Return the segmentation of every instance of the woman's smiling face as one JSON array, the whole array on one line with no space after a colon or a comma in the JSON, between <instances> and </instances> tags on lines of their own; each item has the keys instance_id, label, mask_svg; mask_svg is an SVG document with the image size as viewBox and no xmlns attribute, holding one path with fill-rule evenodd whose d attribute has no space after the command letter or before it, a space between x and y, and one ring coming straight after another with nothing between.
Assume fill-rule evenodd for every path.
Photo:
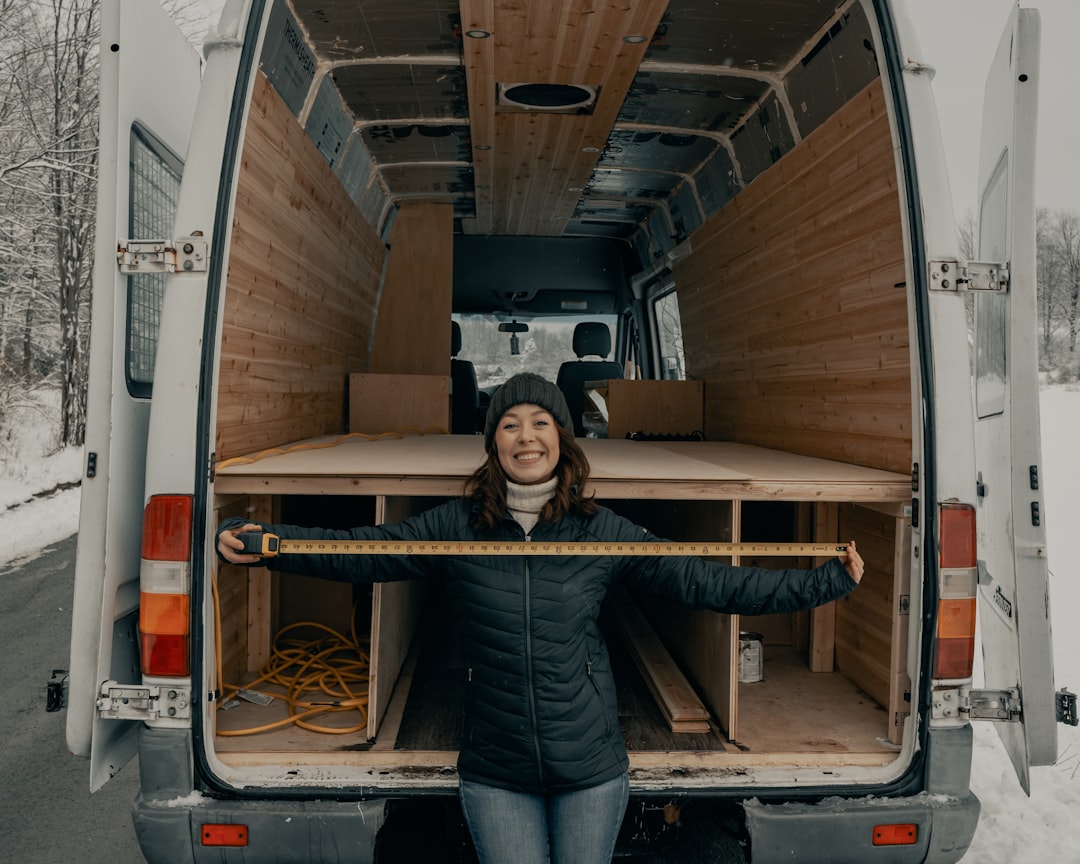
<instances>
[{"instance_id":1,"label":"woman's smiling face","mask_svg":"<svg viewBox=\"0 0 1080 864\"><path fill-rule=\"evenodd\" d=\"M524 403L513 406L505 412L498 422L494 436L499 462L510 480L519 484L532 484L544 482L552 477L559 461L560 452L558 428L551 414L547 410L536 404Z\"/></svg>"}]
</instances>

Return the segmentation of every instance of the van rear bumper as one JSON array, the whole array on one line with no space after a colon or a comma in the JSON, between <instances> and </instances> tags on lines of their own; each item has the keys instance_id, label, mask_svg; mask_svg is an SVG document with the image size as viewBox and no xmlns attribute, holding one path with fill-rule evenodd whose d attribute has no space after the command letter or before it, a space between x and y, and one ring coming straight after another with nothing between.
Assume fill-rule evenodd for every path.
<instances>
[{"instance_id":1,"label":"van rear bumper","mask_svg":"<svg viewBox=\"0 0 1080 864\"><path fill-rule=\"evenodd\" d=\"M195 793L175 800L137 796L132 813L141 850L150 864L218 864L225 861L257 861L261 864L372 864L377 835L386 820L388 800L351 801L242 801L213 799ZM828 799L816 804L766 804L754 799L743 802L752 864L817 864L825 860L833 864L948 864L959 861L971 843L981 806L973 794L961 797L926 794L902 799ZM203 844L204 825L244 825L247 841L242 849ZM875 825L909 823L916 825L916 842L902 846L874 846Z\"/></svg>"},{"instance_id":2,"label":"van rear bumper","mask_svg":"<svg viewBox=\"0 0 1080 864\"><path fill-rule=\"evenodd\" d=\"M827 861L837 864L950 864L960 860L968 848L974 835L981 807L976 795L968 792L960 795L924 794L905 798L830 798L814 804L797 803L770 804L751 799L743 803L752 864L794 864ZM915 824L916 841L909 845L874 845L875 825Z\"/></svg>"},{"instance_id":3,"label":"van rear bumper","mask_svg":"<svg viewBox=\"0 0 1080 864\"><path fill-rule=\"evenodd\" d=\"M368 864L373 861L376 836L386 820L387 800L348 801L316 800L220 799L195 791L192 734L190 729L156 729L144 726L139 731L140 791L133 804L134 829L143 854L149 864L220 864L231 861L265 864L315 864L341 862ZM245 825L246 845L237 847L203 844L203 825Z\"/></svg>"},{"instance_id":4,"label":"van rear bumper","mask_svg":"<svg viewBox=\"0 0 1080 864\"><path fill-rule=\"evenodd\" d=\"M191 730L141 728L139 740L140 791L132 810L137 839L148 864L181 864L240 861L270 864L329 862L372 863L380 830L400 841L431 833L434 825L454 821L448 818L431 818L431 810L402 811L402 802L383 798L363 801L240 799L220 799L195 791ZM930 793L894 798L829 798L813 803L770 803L754 798L738 802L727 799L728 806L741 806L753 864L808 864L827 861L835 864L951 864L963 857L974 835L980 812L979 800L969 791L970 727L929 736ZM245 825L248 844L244 847L203 846L203 825ZM915 843L901 846L874 846L875 825L915 824ZM432 843L459 846L460 839L432 839ZM446 806L456 808L456 796L446 796ZM391 860L426 860L415 855L405 858L391 856Z\"/></svg>"},{"instance_id":5,"label":"van rear bumper","mask_svg":"<svg viewBox=\"0 0 1080 864\"><path fill-rule=\"evenodd\" d=\"M227 801L208 798L196 793L181 799L150 799L140 794L133 805L133 819L140 848L149 864L220 864L227 861L257 861L261 864L370 864L374 856L375 838L385 819L386 799L347 802L325 801ZM243 825L247 845L235 848L219 845L203 845L204 825Z\"/></svg>"}]
</instances>

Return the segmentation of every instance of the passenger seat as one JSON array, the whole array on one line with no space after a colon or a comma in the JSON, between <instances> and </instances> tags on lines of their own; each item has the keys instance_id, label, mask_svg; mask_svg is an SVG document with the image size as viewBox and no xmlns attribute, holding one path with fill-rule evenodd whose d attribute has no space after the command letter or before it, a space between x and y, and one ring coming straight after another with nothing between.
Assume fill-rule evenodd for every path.
<instances>
[{"instance_id":1,"label":"passenger seat","mask_svg":"<svg viewBox=\"0 0 1080 864\"><path fill-rule=\"evenodd\" d=\"M479 389L474 364L470 361L457 359L456 355L461 351L462 339L460 326L457 321L452 321L451 362L451 430L453 434L477 434L478 428Z\"/></svg>"},{"instance_id":2,"label":"passenger seat","mask_svg":"<svg viewBox=\"0 0 1080 864\"><path fill-rule=\"evenodd\" d=\"M609 327L602 322L583 322L576 325L573 335L573 350L579 360L565 362L560 366L556 383L566 400L574 426L574 435L585 436L583 421L585 382L590 381L624 378L621 364L604 359L611 353L611 337ZM581 358L596 356L603 359L586 361Z\"/></svg>"}]
</instances>

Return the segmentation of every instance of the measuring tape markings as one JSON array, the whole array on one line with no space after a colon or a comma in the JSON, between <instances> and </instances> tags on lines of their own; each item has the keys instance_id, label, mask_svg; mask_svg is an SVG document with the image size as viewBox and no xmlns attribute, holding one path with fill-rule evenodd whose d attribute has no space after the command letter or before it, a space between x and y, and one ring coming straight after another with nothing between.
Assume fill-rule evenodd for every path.
<instances>
[{"instance_id":1,"label":"measuring tape markings","mask_svg":"<svg viewBox=\"0 0 1080 864\"><path fill-rule=\"evenodd\" d=\"M466 541L308 540L281 538L274 534L250 532L236 535L246 544L242 552L270 557L282 554L354 555L435 555L480 556L495 555L560 556L583 555L590 556L779 556L846 557L846 546L824 543L637 542L602 541L578 542Z\"/></svg>"}]
</instances>

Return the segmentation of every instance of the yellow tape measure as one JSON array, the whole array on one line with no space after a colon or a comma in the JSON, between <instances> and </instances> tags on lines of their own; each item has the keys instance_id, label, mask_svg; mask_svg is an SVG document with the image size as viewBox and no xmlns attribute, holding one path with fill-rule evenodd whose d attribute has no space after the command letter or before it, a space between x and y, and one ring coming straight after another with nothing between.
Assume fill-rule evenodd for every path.
<instances>
[{"instance_id":1,"label":"yellow tape measure","mask_svg":"<svg viewBox=\"0 0 1080 864\"><path fill-rule=\"evenodd\" d=\"M351 555L435 555L458 556L509 555L552 556L584 555L599 556L725 556L846 557L846 546L825 543L619 542L421 541L303 540L283 538L271 533L248 532L236 535L245 543L243 553L272 557L283 554Z\"/></svg>"}]
</instances>

